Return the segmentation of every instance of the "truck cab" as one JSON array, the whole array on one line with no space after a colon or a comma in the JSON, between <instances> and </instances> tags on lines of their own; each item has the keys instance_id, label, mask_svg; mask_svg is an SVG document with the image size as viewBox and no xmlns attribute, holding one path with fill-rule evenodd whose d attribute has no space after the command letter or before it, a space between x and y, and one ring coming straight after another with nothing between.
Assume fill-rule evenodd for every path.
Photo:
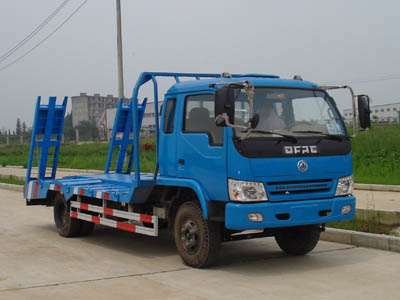
<instances>
[{"instance_id":1,"label":"truck cab","mask_svg":"<svg viewBox=\"0 0 400 300\"><path fill-rule=\"evenodd\" d=\"M169 89L165 97L162 113L162 129L160 133L160 177L172 177L196 181L201 187L207 203L202 204L209 208L224 206L215 218L224 220L226 228L234 230L273 228L311 224L320 224L333 221L348 220L354 216L355 199L352 195L352 170L351 147L346 127L333 99L315 84L300 80L286 80L270 75L244 75L239 78L224 78L177 83ZM224 81L224 87L239 80L244 82L251 81L254 85L254 107L253 114L258 115L258 123L249 133L241 127L217 126L215 120L215 101L224 101L216 98L217 84ZM234 102L233 123L242 127L251 117L248 98L243 87L233 87Z\"/></svg>"}]
</instances>

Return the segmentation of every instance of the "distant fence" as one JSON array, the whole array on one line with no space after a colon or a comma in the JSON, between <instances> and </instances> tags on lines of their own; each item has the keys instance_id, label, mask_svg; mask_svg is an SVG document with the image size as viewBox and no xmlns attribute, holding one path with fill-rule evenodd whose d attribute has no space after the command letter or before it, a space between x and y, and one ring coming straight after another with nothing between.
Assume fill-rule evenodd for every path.
<instances>
[{"instance_id":1,"label":"distant fence","mask_svg":"<svg viewBox=\"0 0 400 300\"><path fill-rule=\"evenodd\" d=\"M0 145L11 144L25 144L30 143L30 135L8 135L6 136L0 136Z\"/></svg>"}]
</instances>

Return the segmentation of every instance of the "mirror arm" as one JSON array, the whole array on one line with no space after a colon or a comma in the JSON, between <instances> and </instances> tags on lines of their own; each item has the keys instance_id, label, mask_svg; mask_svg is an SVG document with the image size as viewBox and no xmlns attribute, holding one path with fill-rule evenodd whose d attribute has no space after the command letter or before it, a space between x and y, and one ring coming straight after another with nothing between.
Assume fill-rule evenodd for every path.
<instances>
[{"instance_id":1,"label":"mirror arm","mask_svg":"<svg viewBox=\"0 0 400 300\"><path fill-rule=\"evenodd\" d=\"M253 128L244 126L231 124L229 121L229 118L227 114L226 113L222 113L224 114L218 115L215 119L216 123L220 123L221 118L229 128L230 127L234 129L238 129L247 130L247 132L244 136L240 137L240 140L243 140L247 138L251 133L252 129Z\"/></svg>"}]
</instances>

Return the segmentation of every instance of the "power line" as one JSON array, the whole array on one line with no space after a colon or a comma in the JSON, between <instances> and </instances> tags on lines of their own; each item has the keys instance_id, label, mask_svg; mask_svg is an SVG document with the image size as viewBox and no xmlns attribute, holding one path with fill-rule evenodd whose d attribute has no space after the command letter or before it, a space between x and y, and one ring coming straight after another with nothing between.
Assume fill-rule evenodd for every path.
<instances>
[{"instance_id":1,"label":"power line","mask_svg":"<svg viewBox=\"0 0 400 300\"><path fill-rule=\"evenodd\" d=\"M1 68L0 69L1 72L19 61L25 57L37 48L46 41L54 34L76 14L89 0L85 0L78 8L74 10L70 16L66 19L57 27L49 34L33 47L18 58Z\"/></svg>"},{"instance_id":2,"label":"power line","mask_svg":"<svg viewBox=\"0 0 400 300\"><path fill-rule=\"evenodd\" d=\"M20 48L24 45L30 40L46 26L63 8L70 0L65 0L37 27L26 37L18 43L16 45L1 56L0 57L0 62L4 61L6 59L14 53Z\"/></svg>"}]
</instances>

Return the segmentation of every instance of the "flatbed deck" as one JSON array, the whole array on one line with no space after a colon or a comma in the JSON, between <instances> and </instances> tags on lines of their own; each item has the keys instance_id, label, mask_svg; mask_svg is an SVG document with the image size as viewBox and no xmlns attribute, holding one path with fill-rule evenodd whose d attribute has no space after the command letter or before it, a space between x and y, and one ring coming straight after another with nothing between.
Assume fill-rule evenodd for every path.
<instances>
[{"instance_id":1,"label":"flatbed deck","mask_svg":"<svg viewBox=\"0 0 400 300\"><path fill-rule=\"evenodd\" d=\"M95 198L116 201L114 202L130 203L135 201L131 201L131 195L133 195L137 186L134 173L130 174L122 174L113 173L109 174L97 174L70 176L59 179L43 179L39 181L31 181L28 186L27 199L35 199L43 197L46 195L48 190L52 190L62 192L68 198L73 195L85 196ZM141 187L149 187L154 186L156 182L153 175L148 173L141 173Z\"/></svg>"}]
</instances>

